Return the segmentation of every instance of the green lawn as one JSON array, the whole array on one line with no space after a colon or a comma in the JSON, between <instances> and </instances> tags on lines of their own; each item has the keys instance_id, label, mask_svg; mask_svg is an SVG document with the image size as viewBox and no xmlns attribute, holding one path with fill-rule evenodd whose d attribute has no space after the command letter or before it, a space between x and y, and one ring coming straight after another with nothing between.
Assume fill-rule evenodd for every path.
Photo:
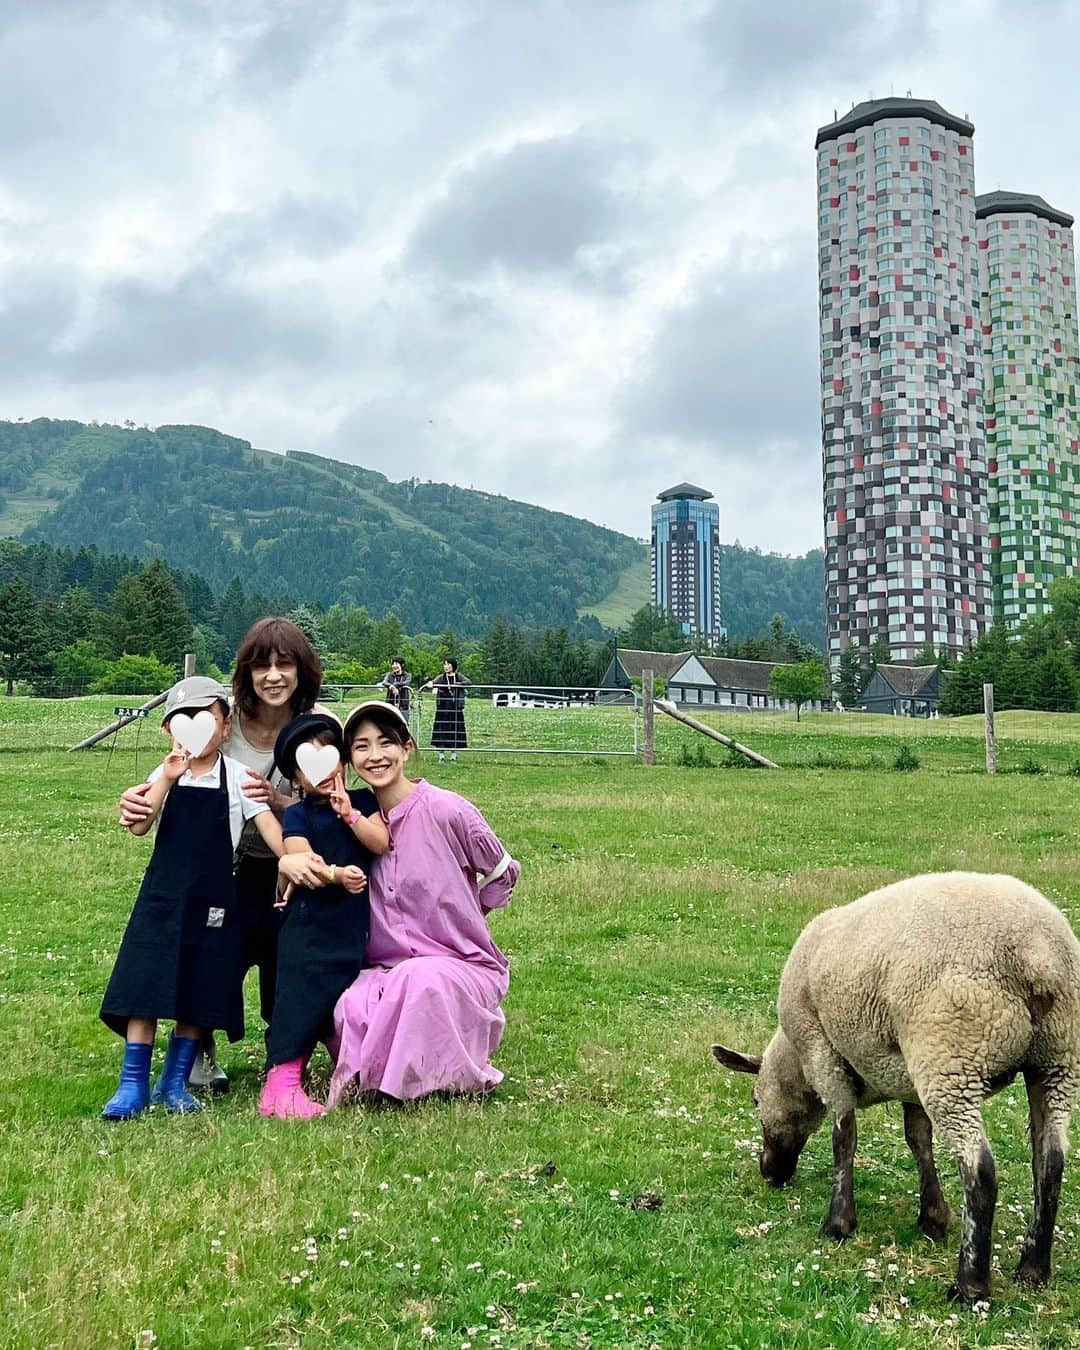
<instances>
[{"instance_id":1,"label":"green lawn","mask_svg":"<svg viewBox=\"0 0 1080 1350\"><path fill-rule=\"evenodd\" d=\"M1074 803L1078 781L1064 771L1080 754L1080 717L1030 724L1021 713L1000 717L1009 756L1035 755L1052 773L982 775L979 722L896 726L896 719L717 719L719 725L786 765L778 773L732 768L719 746L705 750L714 767L684 767L698 740L660 718L657 768L617 759L492 755L422 770L476 800L525 868L511 911L492 917L496 938L513 959L507 1035L497 1058L507 1080L490 1100L342 1111L307 1125L261 1121L256 1112L261 1037L250 985L248 1040L224 1051L234 1091L197 1117L106 1126L97 1115L114 1084L120 1045L96 1018L101 994L150 847L115 826L115 797L134 775L132 730L110 759L105 749L70 756L64 747L106 720L116 699L0 703L0 1258L5 1297L0 1346L312 1347L873 1346L1060 1346L1080 1344L1080 1180L1067 1173L1052 1286L1034 1295L1008 1282L1031 1201L1023 1091L1010 1088L985 1111L1001 1174L995 1301L987 1314L954 1309L944 1301L960 1235L955 1218L947 1247L934 1247L916 1230L917 1184L896 1105L860 1117L858 1236L840 1249L819 1239L832 1171L827 1131L812 1141L793 1186L775 1193L760 1183L748 1080L724 1077L707 1050L713 1039L758 1049L770 1032L778 973L791 942L811 914L907 873L955 866L1015 872L1041 888L1080 924ZM914 747L922 767L906 774L887 768L903 743ZM160 733L149 719L142 731L141 777ZM477 737L505 730L469 704ZM958 1212L958 1184L943 1159L945 1189Z\"/></svg>"},{"instance_id":2,"label":"green lawn","mask_svg":"<svg viewBox=\"0 0 1080 1350\"><path fill-rule=\"evenodd\" d=\"M620 573L611 592L597 603L580 606L578 612L579 618L592 613L605 628L616 628L626 625L634 613L649 601L651 582L651 564L647 547L642 546L639 558Z\"/></svg>"}]
</instances>

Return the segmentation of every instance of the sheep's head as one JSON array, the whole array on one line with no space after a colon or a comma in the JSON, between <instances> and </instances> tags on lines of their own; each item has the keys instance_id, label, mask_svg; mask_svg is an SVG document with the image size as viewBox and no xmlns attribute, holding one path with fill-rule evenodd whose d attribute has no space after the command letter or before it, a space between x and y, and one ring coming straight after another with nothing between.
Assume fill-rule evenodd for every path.
<instances>
[{"instance_id":1,"label":"sheep's head","mask_svg":"<svg viewBox=\"0 0 1080 1350\"><path fill-rule=\"evenodd\" d=\"M759 1163L762 1176L772 1186L782 1186L794 1175L799 1157L807 1141L824 1120L825 1106L807 1082L794 1049L782 1030L778 1029L762 1056L748 1056L719 1045L712 1046L714 1055L721 1064L730 1069L755 1075L756 1079L752 1095L763 1131L763 1147Z\"/></svg>"}]
</instances>

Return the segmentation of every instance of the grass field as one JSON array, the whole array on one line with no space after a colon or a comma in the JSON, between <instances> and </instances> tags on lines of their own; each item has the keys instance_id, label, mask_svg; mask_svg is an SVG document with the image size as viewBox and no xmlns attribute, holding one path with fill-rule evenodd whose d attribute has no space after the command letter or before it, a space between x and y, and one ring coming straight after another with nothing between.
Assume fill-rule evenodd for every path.
<instances>
[{"instance_id":1,"label":"grass field","mask_svg":"<svg viewBox=\"0 0 1080 1350\"><path fill-rule=\"evenodd\" d=\"M605 628L616 628L626 625L634 613L649 601L651 581L651 565L647 548L643 545L640 551L640 557L621 572L612 591L596 604L580 606L577 616L594 615Z\"/></svg>"},{"instance_id":2,"label":"grass field","mask_svg":"<svg viewBox=\"0 0 1080 1350\"><path fill-rule=\"evenodd\" d=\"M1021 713L1000 718L1007 757L1036 756L1050 772L981 775L981 723L897 727L893 719L717 719L785 766L778 773L729 768L725 751L706 752L715 767L686 767L697 740L661 718L657 768L611 758L476 757L422 771L477 801L525 869L510 911L492 917L496 939L513 959L507 1035L496 1059L507 1078L492 1099L338 1111L306 1126L262 1121L256 1113L261 1036L250 985L247 1041L224 1050L234 1090L199 1116L106 1126L97 1115L114 1084L120 1044L97 1020L97 1006L150 846L116 827L115 797L134 776L132 744L69 756L64 747L107 720L113 699L54 702L0 699L0 957L0 1346L604 1347L897 1346L1080 1346L1080 1179L1067 1172L1053 1284L1034 1295L1009 1283L1030 1201L1024 1094L1014 1086L986 1108L1001 1184L993 1303L988 1312L957 1311L945 1301L960 1232L937 1248L916 1230L917 1184L896 1105L862 1114L856 1181L860 1232L842 1248L818 1238L832 1177L827 1131L810 1143L794 1185L776 1193L761 1185L747 1081L722 1076L707 1050L713 1039L758 1049L770 1032L778 973L793 938L812 914L907 873L955 866L1015 872L1041 888L1080 925L1072 762L1080 756L1080 718L1026 724ZM900 774L887 767L910 735L922 767ZM157 730L146 725L138 772L145 775ZM943 1159L945 1190L958 1213L958 1184ZM470 708L470 726L485 735L488 712Z\"/></svg>"}]
</instances>

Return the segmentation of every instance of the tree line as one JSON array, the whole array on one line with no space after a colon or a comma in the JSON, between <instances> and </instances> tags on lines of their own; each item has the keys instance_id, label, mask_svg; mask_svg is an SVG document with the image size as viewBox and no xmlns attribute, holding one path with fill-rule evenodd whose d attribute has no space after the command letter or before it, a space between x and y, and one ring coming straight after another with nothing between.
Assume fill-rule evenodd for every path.
<instances>
[{"instance_id":1,"label":"tree line","mask_svg":"<svg viewBox=\"0 0 1080 1350\"><path fill-rule=\"evenodd\" d=\"M185 651L194 651L200 672L227 676L238 643L252 621L270 612L292 616L320 653L328 684L373 684L381 678L393 657L400 655L418 683L438 673L445 657L453 657L473 683L587 688L598 686L617 646L662 651L686 650L690 644L674 617L646 604L619 633L596 637L593 624L555 625L531 630L497 615L479 637L448 628L439 633L410 633L392 610L378 616L351 602L322 605L247 589L238 576L218 591L200 573L169 567L160 557L146 564L131 555L101 553L94 547L70 548L0 539L0 672L8 693L23 684L39 693L155 693L179 675ZM777 615L767 633L717 648L717 653L757 660L802 662L820 655Z\"/></svg>"},{"instance_id":2,"label":"tree line","mask_svg":"<svg viewBox=\"0 0 1080 1350\"><path fill-rule=\"evenodd\" d=\"M1052 611L1023 621L1014 631L995 625L953 663L947 666L941 705L942 714L961 715L983 711L983 683L993 683L996 709L1027 709L1049 711L1076 711L1080 706L1080 577L1062 577L1052 582L1047 592Z\"/></svg>"}]
</instances>

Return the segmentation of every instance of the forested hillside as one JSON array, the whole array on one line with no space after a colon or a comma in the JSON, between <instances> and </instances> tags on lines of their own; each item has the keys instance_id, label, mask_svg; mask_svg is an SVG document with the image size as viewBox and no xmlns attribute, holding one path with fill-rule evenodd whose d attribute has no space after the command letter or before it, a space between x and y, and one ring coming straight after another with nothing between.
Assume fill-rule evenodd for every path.
<instances>
[{"instance_id":1,"label":"forested hillside","mask_svg":"<svg viewBox=\"0 0 1080 1350\"><path fill-rule=\"evenodd\" d=\"M413 479L395 483L375 471L301 452L275 455L211 429L193 426L119 427L40 419L27 423L0 423L0 535L70 547L85 545L142 560L162 555L172 568L196 571L220 592L237 576L248 591L320 604L362 605L371 615L395 614L407 632L483 633L495 615L529 630L574 622L598 610L607 626L623 623L648 597L647 549L628 537L576 518L487 493ZM721 590L724 619L733 640L763 632L777 612L805 639L820 645L824 624L821 552L792 559L731 544L722 548ZM618 591L624 577L634 578L633 594Z\"/></svg>"},{"instance_id":2,"label":"forested hillside","mask_svg":"<svg viewBox=\"0 0 1080 1350\"><path fill-rule=\"evenodd\" d=\"M788 627L819 649L823 648L825 629L824 585L824 558L822 550L813 550L804 555L789 557L736 545L721 545L721 578L720 585L722 613L730 640L736 641L767 631L774 615L783 615Z\"/></svg>"},{"instance_id":3,"label":"forested hillside","mask_svg":"<svg viewBox=\"0 0 1080 1350\"><path fill-rule=\"evenodd\" d=\"M297 452L282 456L253 449L248 443L202 427L98 428L42 420L26 424L5 424L0 431L0 493L5 533L25 521L21 538L63 544L94 544L100 551L146 557L161 553L173 567L196 569L218 588L239 574L249 589L296 595L316 603L362 603L371 613L393 612L410 631L434 631L453 623L461 632L481 631L495 612L526 626L574 622L578 607L602 599L621 570L641 551L634 540L585 521L494 495L414 480L396 484L370 470Z\"/></svg>"}]
</instances>

